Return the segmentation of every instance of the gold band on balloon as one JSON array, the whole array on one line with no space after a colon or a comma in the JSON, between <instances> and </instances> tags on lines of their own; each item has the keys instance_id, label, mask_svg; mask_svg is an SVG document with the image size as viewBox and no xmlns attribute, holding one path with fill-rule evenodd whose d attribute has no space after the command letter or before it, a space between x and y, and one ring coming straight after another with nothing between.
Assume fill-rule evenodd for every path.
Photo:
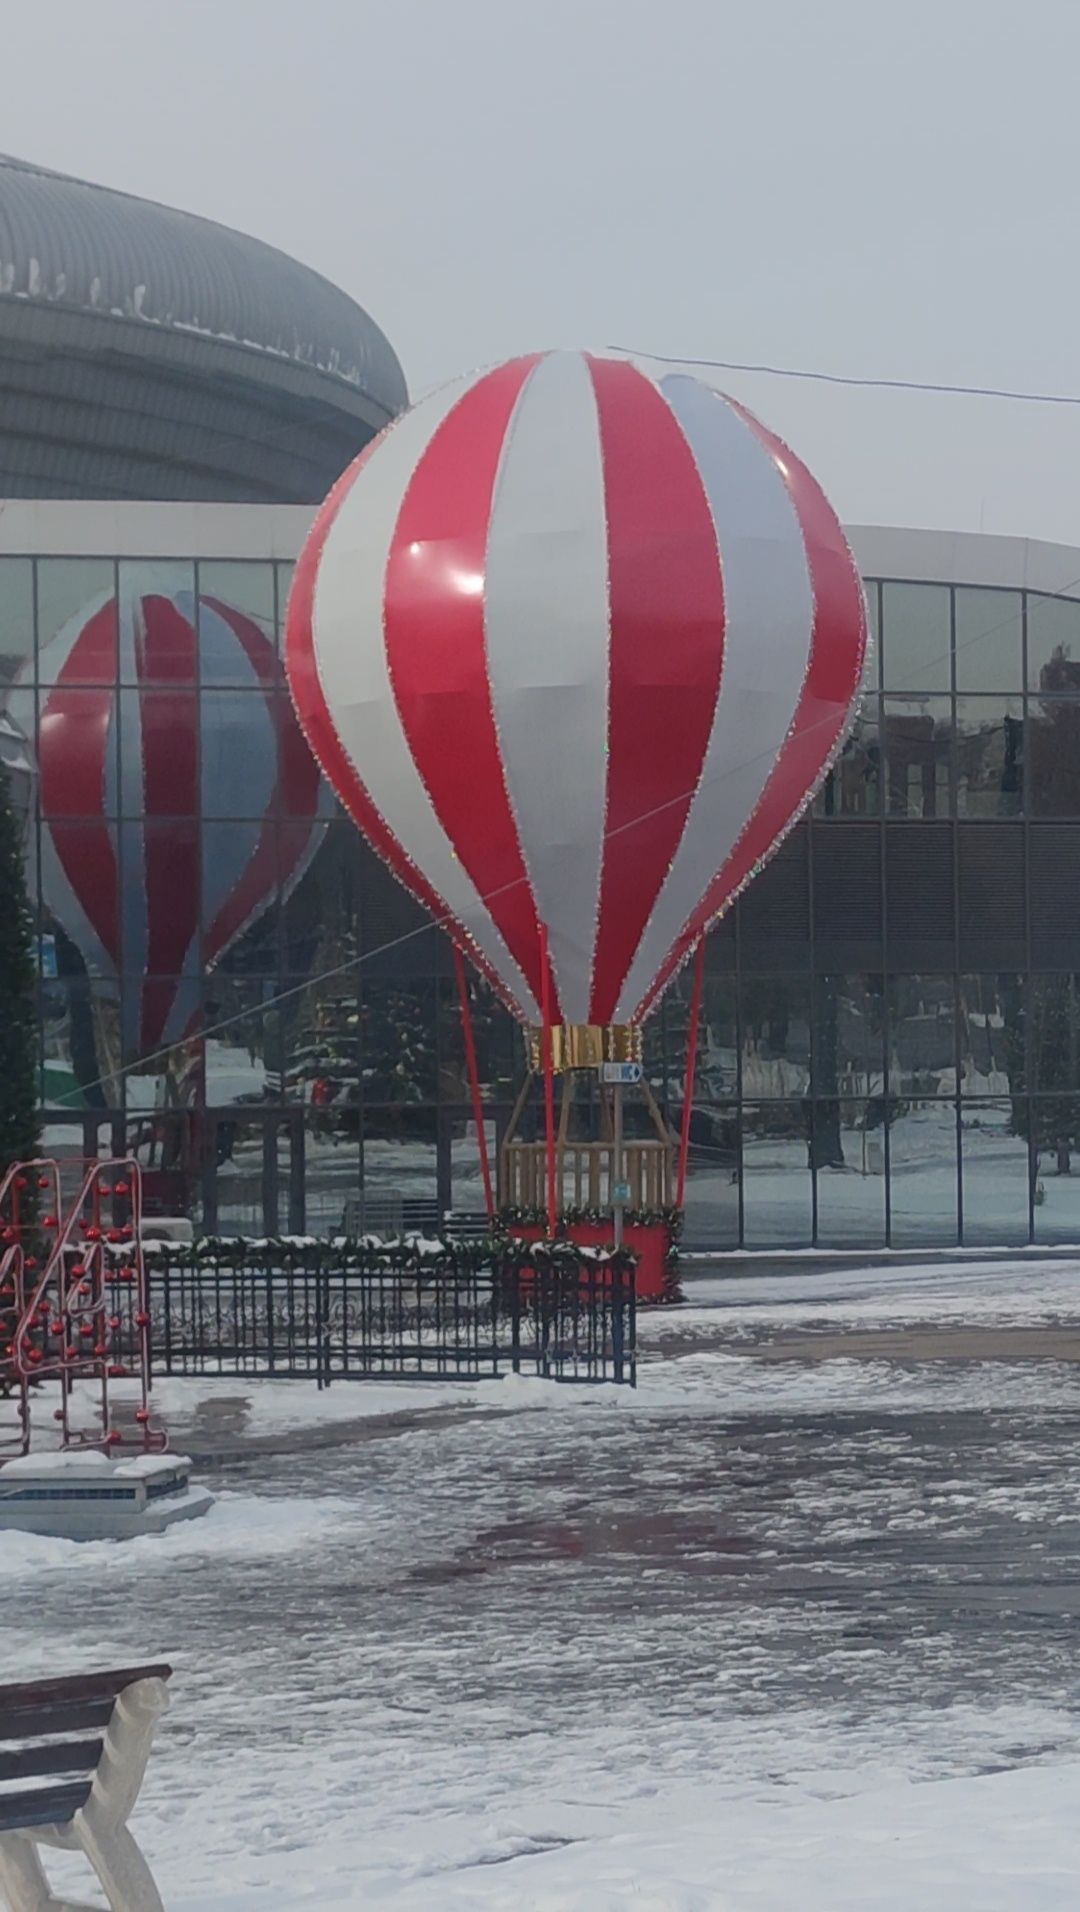
<instances>
[{"instance_id":1,"label":"gold band on balloon","mask_svg":"<svg viewBox=\"0 0 1080 1912\"><path fill-rule=\"evenodd\" d=\"M553 1067L556 1073L597 1069L605 1062L641 1062L643 1052L641 1028L632 1024L607 1025L559 1024L551 1028ZM543 1067L543 1030L534 1026L527 1030L529 1063L532 1070L539 1073Z\"/></svg>"}]
</instances>

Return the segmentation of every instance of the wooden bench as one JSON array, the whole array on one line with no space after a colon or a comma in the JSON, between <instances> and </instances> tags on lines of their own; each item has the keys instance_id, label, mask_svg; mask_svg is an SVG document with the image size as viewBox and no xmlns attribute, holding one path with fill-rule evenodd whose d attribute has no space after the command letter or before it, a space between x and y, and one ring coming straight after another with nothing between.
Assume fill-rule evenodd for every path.
<instances>
[{"instance_id":1,"label":"wooden bench","mask_svg":"<svg viewBox=\"0 0 1080 1912\"><path fill-rule=\"evenodd\" d=\"M37 1849L41 1846L82 1852L97 1875L112 1912L165 1912L151 1872L126 1824L140 1791L157 1721L167 1707L171 1667L157 1664L0 1687L0 1903L14 1912L89 1912L81 1903L53 1896Z\"/></svg>"}]
</instances>

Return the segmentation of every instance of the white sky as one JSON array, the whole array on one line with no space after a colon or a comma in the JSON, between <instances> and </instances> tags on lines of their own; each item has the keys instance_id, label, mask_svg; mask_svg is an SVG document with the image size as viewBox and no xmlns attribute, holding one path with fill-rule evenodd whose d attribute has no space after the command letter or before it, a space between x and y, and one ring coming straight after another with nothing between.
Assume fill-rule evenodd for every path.
<instances>
[{"instance_id":1,"label":"white sky","mask_svg":"<svg viewBox=\"0 0 1080 1912\"><path fill-rule=\"evenodd\" d=\"M800 365L840 372L1080 392L1080 243L1075 212L1080 165L1080 2L1068 0L535 0L0 0L4 150L215 217L278 244L338 282L369 308L397 346L414 392L460 369L534 346L583 344ZM808 458L846 519L1020 532L1080 543L1080 410L982 400L875 394L731 375L726 381Z\"/></svg>"}]
</instances>

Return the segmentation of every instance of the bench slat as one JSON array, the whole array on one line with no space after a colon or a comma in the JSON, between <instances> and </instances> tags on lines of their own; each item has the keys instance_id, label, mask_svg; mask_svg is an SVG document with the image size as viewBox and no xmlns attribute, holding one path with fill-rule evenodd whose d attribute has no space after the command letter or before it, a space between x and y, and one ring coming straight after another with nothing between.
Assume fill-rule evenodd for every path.
<instances>
[{"instance_id":1,"label":"bench slat","mask_svg":"<svg viewBox=\"0 0 1080 1912\"><path fill-rule=\"evenodd\" d=\"M114 1703L112 1697L49 1705L28 1705L23 1708L6 1710L0 1717L0 1744L10 1746L13 1741L50 1736L74 1735L106 1727L111 1719Z\"/></svg>"},{"instance_id":2,"label":"bench slat","mask_svg":"<svg viewBox=\"0 0 1080 1912\"><path fill-rule=\"evenodd\" d=\"M115 1698L123 1688L143 1678L157 1678L169 1680L173 1668L164 1664L156 1663L147 1665L46 1679L0 1686L0 1731L8 1708L82 1698Z\"/></svg>"},{"instance_id":3,"label":"bench slat","mask_svg":"<svg viewBox=\"0 0 1080 1912\"><path fill-rule=\"evenodd\" d=\"M69 1822L89 1798L92 1788L90 1782L79 1782L8 1794L0 1799L0 1833Z\"/></svg>"},{"instance_id":4,"label":"bench slat","mask_svg":"<svg viewBox=\"0 0 1080 1912\"><path fill-rule=\"evenodd\" d=\"M100 1759L104 1741L98 1738L64 1740L23 1747L10 1752L0 1751L0 1782L57 1774L74 1774L95 1770Z\"/></svg>"}]
</instances>

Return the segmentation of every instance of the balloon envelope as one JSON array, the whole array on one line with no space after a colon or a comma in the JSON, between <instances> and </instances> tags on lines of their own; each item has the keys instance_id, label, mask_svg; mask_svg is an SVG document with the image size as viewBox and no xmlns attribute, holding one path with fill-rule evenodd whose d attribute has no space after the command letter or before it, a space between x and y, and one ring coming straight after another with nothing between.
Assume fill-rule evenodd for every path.
<instances>
[{"instance_id":1,"label":"balloon envelope","mask_svg":"<svg viewBox=\"0 0 1080 1912\"><path fill-rule=\"evenodd\" d=\"M632 1022L647 1013L704 928L721 913L795 822L840 745L855 710L867 639L864 593L839 523L815 479L745 407L683 371L653 373L625 359L561 352L517 359L434 392L391 425L344 475L319 514L296 572L287 623L286 662L298 714L321 764L357 823L399 876L467 949L522 1020L537 1021L541 996L541 925L548 932L556 1019L584 1023Z\"/></svg>"}]
</instances>

